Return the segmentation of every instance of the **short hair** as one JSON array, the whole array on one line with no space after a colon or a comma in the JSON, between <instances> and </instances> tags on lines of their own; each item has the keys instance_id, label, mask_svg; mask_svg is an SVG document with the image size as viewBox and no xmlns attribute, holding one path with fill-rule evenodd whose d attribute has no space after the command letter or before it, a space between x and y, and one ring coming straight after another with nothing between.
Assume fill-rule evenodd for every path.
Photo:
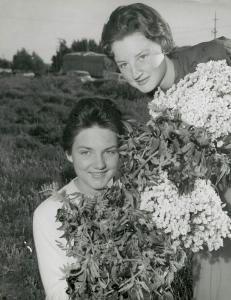
<instances>
[{"instance_id":1,"label":"short hair","mask_svg":"<svg viewBox=\"0 0 231 300\"><path fill-rule=\"evenodd\" d=\"M103 48L105 53L109 56L113 57L113 54L111 50L112 43L122 39L126 36L131 34L135 32L139 32L143 33L146 38L151 40L157 43L161 46L163 52L167 54L174 48L174 43L171 30L168 24L155 9L147 5L140 3L136 3L124 6L120 6L112 12L107 23L104 25L101 37L101 44Z\"/></svg>"},{"instance_id":2,"label":"short hair","mask_svg":"<svg viewBox=\"0 0 231 300\"><path fill-rule=\"evenodd\" d=\"M121 136L124 132L123 114L116 105L111 99L98 97L89 97L87 98L81 98L76 104L70 113L65 127L63 131L62 145L64 150L69 154L71 154L72 148L74 141L75 137L79 134L81 130L89 128L96 125L102 128L106 128L111 130L115 132Z\"/></svg>"}]
</instances>

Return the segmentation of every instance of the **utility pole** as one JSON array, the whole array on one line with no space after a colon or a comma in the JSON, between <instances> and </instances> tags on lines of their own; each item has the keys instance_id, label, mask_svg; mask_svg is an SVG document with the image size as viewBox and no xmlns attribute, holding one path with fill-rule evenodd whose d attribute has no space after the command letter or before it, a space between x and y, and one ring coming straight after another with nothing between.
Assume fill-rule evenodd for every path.
<instances>
[{"instance_id":1,"label":"utility pole","mask_svg":"<svg viewBox=\"0 0 231 300\"><path fill-rule=\"evenodd\" d=\"M218 19L216 17L216 12L215 10L214 23L214 27L212 31L213 35L214 35L214 39L216 39L217 29L217 21Z\"/></svg>"}]
</instances>

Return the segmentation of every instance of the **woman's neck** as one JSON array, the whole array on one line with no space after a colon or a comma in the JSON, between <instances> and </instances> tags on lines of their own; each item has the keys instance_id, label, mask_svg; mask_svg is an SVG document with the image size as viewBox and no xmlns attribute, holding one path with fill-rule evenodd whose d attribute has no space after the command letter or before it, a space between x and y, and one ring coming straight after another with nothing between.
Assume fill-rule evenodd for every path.
<instances>
[{"instance_id":1,"label":"woman's neck","mask_svg":"<svg viewBox=\"0 0 231 300\"><path fill-rule=\"evenodd\" d=\"M74 184L75 184L79 192L90 198L95 198L93 197L98 196L104 193L105 193L106 189L106 186L104 189L98 190L94 190L92 187L92 189L87 186L86 187L83 183L82 184L79 180L77 176L74 180Z\"/></svg>"},{"instance_id":2,"label":"woman's neck","mask_svg":"<svg viewBox=\"0 0 231 300\"><path fill-rule=\"evenodd\" d=\"M175 72L174 65L172 60L166 56L165 55L166 67L166 72L164 77L160 84L161 89L166 90L170 88L171 88L174 83L175 79Z\"/></svg>"}]
</instances>

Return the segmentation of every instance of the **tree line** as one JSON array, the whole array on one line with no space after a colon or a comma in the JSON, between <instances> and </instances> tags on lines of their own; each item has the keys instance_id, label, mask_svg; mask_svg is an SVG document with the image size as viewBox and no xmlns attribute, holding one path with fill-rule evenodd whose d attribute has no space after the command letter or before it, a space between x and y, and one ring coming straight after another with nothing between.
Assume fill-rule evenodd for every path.
<instances>
[{"instance_id":1,"label":"tree line","mask_svg":"<svg viewBox=\"0 0 231 300\"><path fill-rule=\"evenodd\" d=\"M0 68L6 69L12 69L13 72L33 72L37 75L40 75L45 74L46 70L47 70L48 66L36 52L32 52L32 54L29 54L27 50L25 48L21 48L23 49L17 51L15 55L13 57L12 61L9 61L5 59L0 59Z\"/></svg>"},{"instance_id":2,"label":"tree line","mask_svg":"<svg viewBox=\"0 0 231 300\"><path fill-rule=\"evenodd\" d=\"M0 58L0 68L10 68L14 72L20 71L25 72L33 72L38 75L42 75L49 71L50 72L58 72L61 70L63 62L63 58L65 54L73 52L79 52L92 51L98 53L103 53L103 48L92 39L84 39L78 40L74 40L69 48L65 39L59 39L59 41L56 52L51 59L51 65L47 65L39 55L35 51L30 54L25 48L19 49L13 57L12 62L5 59Z\"/></svg>"}]
</instances>

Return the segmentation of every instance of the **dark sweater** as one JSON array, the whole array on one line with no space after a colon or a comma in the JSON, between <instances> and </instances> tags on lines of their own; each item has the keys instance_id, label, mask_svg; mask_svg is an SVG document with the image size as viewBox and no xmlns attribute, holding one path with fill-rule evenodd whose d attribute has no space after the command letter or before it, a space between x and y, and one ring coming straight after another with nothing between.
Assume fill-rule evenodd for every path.
<instances>
[{"instance_id":1,"label":"dark sweater","mask_svg":"<svg viewBox=\"0 0 231 300\"><path fill-rule=\"evenodd\" d=\"M227 62L227 64L231 66L231 40L224 37L220 37L220 38L205 42L192 46L178 47L174 49L168 56L173 61L175 70L175 84L186 75L195 71L196 67L198 63L204 63L210 60L221 60L225 59Z\"/></svg>"}]
</instances>

